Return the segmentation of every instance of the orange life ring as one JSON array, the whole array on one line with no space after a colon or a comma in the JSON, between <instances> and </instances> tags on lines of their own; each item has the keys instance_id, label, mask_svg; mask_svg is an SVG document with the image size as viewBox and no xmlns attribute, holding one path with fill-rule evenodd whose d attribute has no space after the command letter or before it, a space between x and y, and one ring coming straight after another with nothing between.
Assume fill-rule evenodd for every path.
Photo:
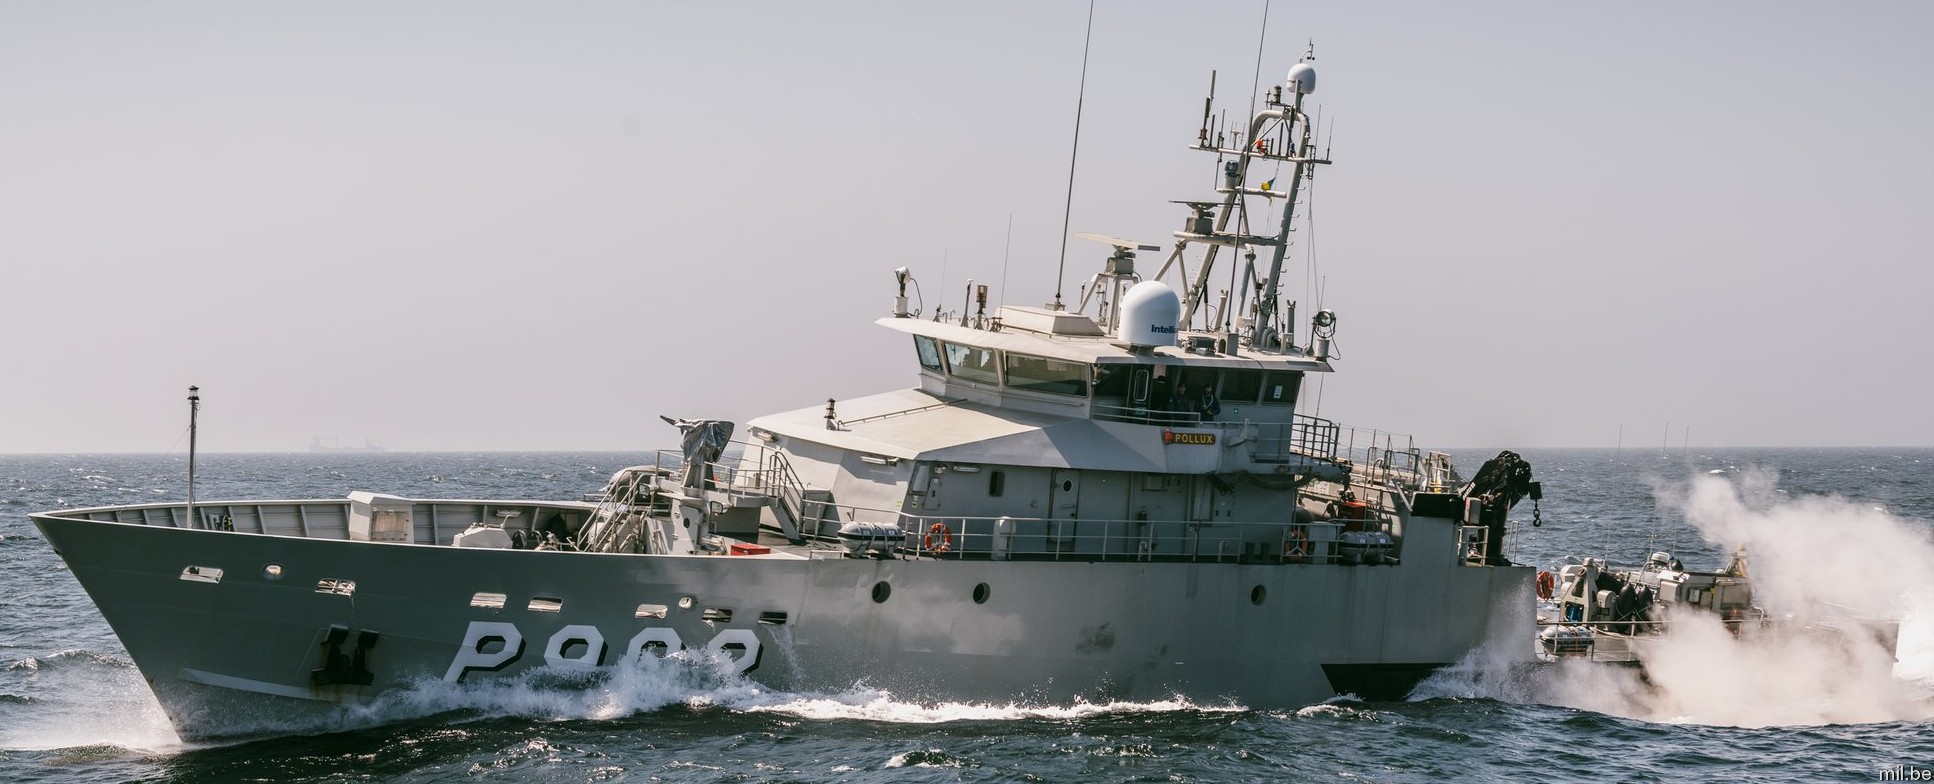
<instances>
[{"instance_id":1,"label":"orange life ring","mask_svg":"<svg viewBox=\"0 0 1934 784\"><path fill-rule=\"evenodd\" d=\"M1309 553L1308 536L1301 527L1291 527L1283 548L1286 559L1292 562L1303 562L1307 560Z\"/></svg>"},{"instance_id":2,"label":"orange life ring","mask_svg":"<svg viewBox=\"0 0 1934 784\"><path fill-rule=\"evenodd\" d=\"M1538 598L1542 600L1549 600L1553 598L1555 591L1555 579L1551 572L1541 570L1537 573L1536 582L1536 590Z\"/></svg>"},{"instance_id":3,"label":"orange life ring","mask_svg":"<svg viewBox=\"0 0 1934 784\"><path fill-rule=\"evenodd\" d=\"M936 522L929 529L927 533L923 538L923 545L928 551L938 554L950 551L953 536L951 529L944 523ZM936 535L939 539L936 544Z\"/></svg>"}]
</instances>

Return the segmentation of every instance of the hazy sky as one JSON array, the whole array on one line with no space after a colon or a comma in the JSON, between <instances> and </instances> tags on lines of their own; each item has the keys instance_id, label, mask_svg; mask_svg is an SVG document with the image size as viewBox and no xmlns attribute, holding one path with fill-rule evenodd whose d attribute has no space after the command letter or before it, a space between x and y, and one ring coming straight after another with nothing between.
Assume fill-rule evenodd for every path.
<instances>
[{"instance_id":1,"label":"hazy sky","mask_svg":"<svg viewBox=\"0 0 1934 784\"><path fill-rule=\"evenodd\" d=\"M1086 3L0 3L0 411L0 452L180 451L188 384L203 387L202 445L208 451L300 451L315 436L408 449L636 449L675 442L657 414L736 419L914 384L916 364L906 337L871 324L891 307L893 267L912 267L930 309L977 278L1010 303L1041 304L1053 294ZM1270 11L1262 79L1272 84L1315 39L1322 118L1333 127L1333 160L1313 183L1314 259L1340 321L1338 372L1321 382L1321 416L1416 435L1425 446L1582 446L1690 441L1691 445L1933 445L1929 231L1934 210L1933 3L1322 3L1275 2ZM1072 228L1167 244L1185 214L1167 201L1209 197L1214 159L1189 151L1212 68L1223 108L1245 114L1263 4L1102 2L1096 14ZM1105 247L1071 244L1067 291L1098 269ZM1289 295L1310 306L1299 246ZM1003 273L1003 238L1011 215L1013 256Z\"/></svg>"}]
</instances>

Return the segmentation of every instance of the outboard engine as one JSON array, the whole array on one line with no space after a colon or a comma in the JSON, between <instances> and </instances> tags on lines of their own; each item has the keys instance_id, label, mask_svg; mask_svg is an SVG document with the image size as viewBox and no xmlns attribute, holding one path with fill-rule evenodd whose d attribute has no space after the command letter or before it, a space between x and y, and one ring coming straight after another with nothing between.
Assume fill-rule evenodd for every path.
<instances>
[{"instance_id":1,"label":"outboard engine","mask_svg":"<svg viewBox=\"0 0 1934 784\"><path fill-rule=\"evenodd\" d=\"M852 521L840 526L837 533L838 539L846 549L849 557L872 557L884 558L896 553L905 540L906 533L896 525L882 522Z\"/></svg>"}]
</instances>

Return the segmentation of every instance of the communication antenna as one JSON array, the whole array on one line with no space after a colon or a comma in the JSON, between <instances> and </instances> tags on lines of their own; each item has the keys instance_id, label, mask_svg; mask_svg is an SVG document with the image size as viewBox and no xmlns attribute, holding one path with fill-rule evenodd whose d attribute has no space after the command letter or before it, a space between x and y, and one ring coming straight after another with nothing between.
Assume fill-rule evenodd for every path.
<instances>
[{"instance_id":1,"label":"communication antenna","mask_svg":"<svg viewBox=\"0 0 1934 784\"><path fill-rule=\"evenodd\" d=\"M196 527L193 522L195 518L195 473L197 422L200 399L197 386L190 385L188 399L190 410L190 419L188 465L187 512L186 516L191 526Z\"/></svg>"},{"instance_id":2,"label":"communication antenna","mask_svg":"<svg viewBox=\"0 0 1934 784\"><path fill-rule=\"evenodd\" d=\"M1092 36L1092 24L1095 2L1091 0L1084 39L1084 49L1077 103L1077 110L1066 199L1064 206L1064 221L1054 300L1050 305L1051 309L1057 311L1063 310L1062 293L1068 235L1071 219L1071 205L1083 104L1085 97L1085 78L1089 55L1089 46Z\"/></svg>"},{"instance_id":3,"label":"communication antenna","mask_svg":"<svg viewBox=\"0 0 1934 784\"><path fill-rule=\"evenodd\" d=\"M937 322L942 320L942 315L944 311L944 291L947 285L947 274L950 255L950 247L943 248L943 262L940 283L940 300L933 312L933 320Z\"/></svg>"},{"instance_id":4,"label":"communication antenna","mask_svg":"<svg viewBox=\"0 0 1934 784\"><path fill-rule=\"evenodd\" d=\"M1256 58L1255 70L1252 79L1252 91L1249 109L1250 116L1254 116L1257 97L1259 91L1260 79L1266 36L1270 2L1265 0L1262 19L1259 28L1258 52Z\"/></svg>"},{"instance_id":5,"label":"communication antenna","mask_svg":"<svg viewBox=\"0 0 1934 784\"><path fill-rule=\"evenodd\" d=\"M1011 243L1013 216L1010 212L1007 223L1006 235L1004 240L1003 263L1000 291L1000 304L1004 304L1008 272L1011 255Z\"/></svg>"}]
</instances>

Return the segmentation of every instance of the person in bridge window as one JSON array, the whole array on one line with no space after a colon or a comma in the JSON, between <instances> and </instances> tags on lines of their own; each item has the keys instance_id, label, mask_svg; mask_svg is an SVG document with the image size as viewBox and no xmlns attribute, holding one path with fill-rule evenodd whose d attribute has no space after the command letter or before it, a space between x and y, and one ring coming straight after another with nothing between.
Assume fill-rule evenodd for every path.
<instances>
[{"instance_id":1,"label":"person in bridge window","mask_svg":"<svg viewBox=\"0 0 1934 784\"><path fill-rule=\"evenodd\" d=\"M1197 402L1197 409L1202 421L1207 422L1213 421L1220 412L1219 402L1212 386L1205 386Z\"/></svg>"},{"instance_id":2,"label":"person in bridge window","mask_svg":"<svg viewBox=\"0 0 1934 784\"><path fill-rule=\"evenodd\" d=\"M1165 373L1154 377L1150 394L1150 409L1154 411L1167 411L1171 401L1169 382Z\"/></svg>"},{"instance_id":3,"label":"person in bridge window","mask_svg":"<svg viewBox=\"0 0 1934 784\"><path fill-rule=\"evenodd\" d=\"M1170 402L1169 410L1176 412L1187 413L1194 411L1196 403L1187 382L1177 383L1176 390Z\"/></svg>"}]
</instances>

